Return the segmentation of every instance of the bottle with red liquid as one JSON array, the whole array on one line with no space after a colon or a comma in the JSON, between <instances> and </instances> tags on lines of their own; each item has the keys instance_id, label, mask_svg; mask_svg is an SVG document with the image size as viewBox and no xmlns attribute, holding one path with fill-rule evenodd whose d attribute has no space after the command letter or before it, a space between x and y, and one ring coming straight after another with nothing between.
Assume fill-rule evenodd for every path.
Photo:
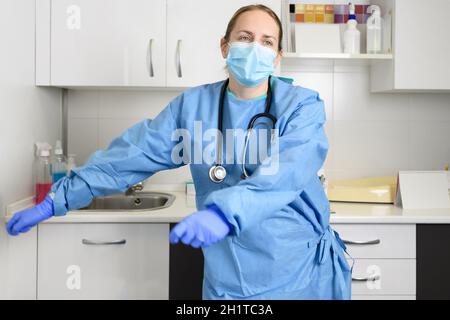
<instances>
[{"instance_id":1,"label":"bottle with red liquid","mask_svg":"<svg viewBox=\"0 0 450 320\"><path fill-rule=\"evenodd\" d=\"M38 204L43 200L50 191L52 184L52 177L50 157L50 151L43 148L40 152L38 161L36 165L36 175L35 179L36 193L35 203Z\"/></svg>"}]
</instances>

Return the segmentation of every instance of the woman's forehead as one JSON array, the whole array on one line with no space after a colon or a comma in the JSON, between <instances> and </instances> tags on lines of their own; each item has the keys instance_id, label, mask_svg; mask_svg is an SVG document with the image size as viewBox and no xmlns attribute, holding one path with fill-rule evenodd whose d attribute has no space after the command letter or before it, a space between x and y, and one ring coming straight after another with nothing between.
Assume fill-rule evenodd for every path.
<instances>
[{"instance_id":1,"label":"woman's forehead","mask_svg":"<svg viewBox=\"0 0 450 320\"><path fill-rule=\"evenodd\" d=\"M260 10L251 10L243 13L239 16L233 29L233 32L237 33L240 32L245 31L249 32L253 34L263 35L271 37L278 38L279 27L275 21L272 16L265 12Z\"/></svg>"}]
</instances>

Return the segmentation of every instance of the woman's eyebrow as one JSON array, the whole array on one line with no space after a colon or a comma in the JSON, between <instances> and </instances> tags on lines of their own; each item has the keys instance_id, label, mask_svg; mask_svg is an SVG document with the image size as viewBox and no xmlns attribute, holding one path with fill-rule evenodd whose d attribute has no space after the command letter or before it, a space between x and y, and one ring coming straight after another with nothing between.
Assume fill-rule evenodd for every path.
<instances>
[{"instance_id":1,"label":"woman's eyebrow","mask_svg":"<svg viewBox=\"0 0 450 320\"><path fill-rule=\"evenodd\" d=\"M275 36L267 35L263 35L263 38L271 38L275 40L276 40L276 37Z\"/></svg>"},{"instance_id":2,"label":"woman's eyebrow","mask_svg":"<svg viewBox=\"0 0 450 320\"><path fill-rule=\"evenodd\" d=\"M254 35L254 33L250 31L246 30L239 30L238 33L242 32L252 35Z\"/></svg>"},{"instance_id":3,"label":"woman's eyebrow","mask_svg":"<svg viewBox=\"0 0 450 320\"><path fill-rule=\"evenodd\" d=\"M248 34L254 36L254 33L250 31L246 30L240 30L236 32L239 32L237 33L243 32ZM263 38L271 38L275 40L278 39L274 36L265 34L264 36L263 34Z\"/></svg>"}]
</instances>

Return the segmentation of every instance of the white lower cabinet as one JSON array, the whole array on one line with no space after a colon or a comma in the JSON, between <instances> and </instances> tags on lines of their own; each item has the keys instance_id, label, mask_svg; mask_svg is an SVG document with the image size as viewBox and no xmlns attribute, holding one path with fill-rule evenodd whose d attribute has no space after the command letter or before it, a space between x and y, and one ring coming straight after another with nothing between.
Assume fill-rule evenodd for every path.
<instances>
[{"instance_id":1,"label":"white lower cabinet","mask_svg":"<svg viewBox=\"0 0 450 320\"><path fill-rule=\"evenodd\" d=\"M413 259L355 259L352 277L352 295L415 295L416 291L416 261Z\"/></svg>"},{"instance_id":2,"label":"white lower cabinet","mask_svg":"<svg viewBox=\"0 0 450 320\"><path fill-rule=\"evenodd\" d=\"M41 224L38 228L38 282L37 299L168 299L169 279L169 245L168 240L169 224Z\"/></svg>"},{"instance_id":3,"label":"white lower cabinet","mask_svg":"<svg viewBox=\"0 0 450 320\"><path fill-rule=\"evenodd\" d=\"M352 295L352 300L416 300L416 296L414 295L365 295Z\"/></svg>"},{"instance_id":4,"label":"white lower cabinet","mask_svg":"<svg viewBox=\"0 0 450 320\"><path fill-rule=\"evenodd\" d=\"M169 299L169 245L168 240L169 224L117 224L111 223L89 224L41 224L38 228L38 246L37 299ZM354 261L352 288L352 300L394 299L416 299L416 236L415 225L375 224L334 224L333 227L347 244L347 248Z\"/></svg>"},{"instance_id":5,"label":"white lower cabinet","mask_svg":"<svg viewBox=\"0 0 450 320\"><path fill-rule=\"evenodd\" d=\"M412 224L334 224L333 226L347 246L347 251L353 259L348 261L350 265L354 262L352 277L352 300L392 300L415 299L416 295L416 226Z\"/></svg>"}]
</instances>

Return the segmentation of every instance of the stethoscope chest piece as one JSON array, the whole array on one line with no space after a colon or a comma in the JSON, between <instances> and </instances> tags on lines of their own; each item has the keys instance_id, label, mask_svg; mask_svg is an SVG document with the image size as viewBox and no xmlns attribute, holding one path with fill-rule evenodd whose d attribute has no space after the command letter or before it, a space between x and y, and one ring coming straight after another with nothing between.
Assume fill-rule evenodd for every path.
<instances>
[{"instance_id":1,"label":"stethoscope chest piece","mask_svg":"<svg viewBox=\"0 0 450 320\"><path fill-rule=\"evenodd\" d=\"M225 178L227 174L226 169L221 165L216 164L209 169L209 176L210 180L216 183L221 183Z\"/></svg>"}]
</instances>

